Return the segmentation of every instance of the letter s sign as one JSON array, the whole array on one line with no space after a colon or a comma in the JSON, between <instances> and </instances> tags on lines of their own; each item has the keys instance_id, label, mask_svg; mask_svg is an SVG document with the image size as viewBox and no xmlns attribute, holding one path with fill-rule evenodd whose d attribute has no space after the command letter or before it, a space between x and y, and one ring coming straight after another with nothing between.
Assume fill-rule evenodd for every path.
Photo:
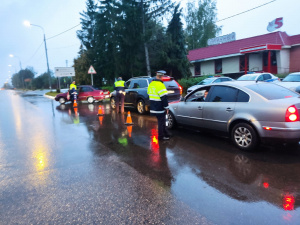
<instances>
[{"instance_id":1,"label":"letter s sign","mask_svg":"<svg viewBox=\"0 0 300 225\"><path fill-rule=\"evenodd\" d=\"M276 26L274 27L277 29L278 29L283 26L283 18L281 17L282 18L277 18L275 21Z\"/></svg>"}]
</instances>

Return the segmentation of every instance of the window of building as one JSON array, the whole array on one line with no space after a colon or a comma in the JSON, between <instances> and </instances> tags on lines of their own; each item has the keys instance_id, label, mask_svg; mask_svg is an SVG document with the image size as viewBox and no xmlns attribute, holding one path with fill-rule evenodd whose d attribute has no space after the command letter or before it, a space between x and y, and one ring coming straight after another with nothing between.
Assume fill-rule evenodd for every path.
<instances>
[{"instance_id":1,"label":"window of building","mask_svg":"<svg viewBox=\"0 0 300 225\"><path fill-rule=\"evenodd\" d=\"M240 71L243 71L244 73L245 69L245 56L247 60L247 71L249 71L249 57L247 55L243 55L241 56L240 57Z\"/></svg>"},{"instance_id":2,"label":"window of building","mask_svg":"<svg viewBox=\"0 0 300 225\"><path fill-rule=\"evenodd\" d=\"M195 72L194 70L195 73L195 77L197 75L201 75L201 70L200 61L199 63L195 63L195 68L194 66Z\"/></svg>"},{"instance_id":3,"label":"window of building","mask_svg":"<svg viewBox=\"0 0 300 225\"><path fill-rule=\"evenodd\" d=\"M277 66L276 53L276 51L271 51L271 65L273 66ZM269 51L264 51L263 54L263 64L264 66L268 66L268 55Z\"/></svg>"},{"instance_id":4,"label":"window of building","mask_svg":"<svg viewBox=\"0 0 300 225\"><path fill-rule=\"evenodd\" d=\"M222 59L218 59L216 60L215 61L215 72L216 74L221 73L222 73Z\"/></svg>"}]
</instances>

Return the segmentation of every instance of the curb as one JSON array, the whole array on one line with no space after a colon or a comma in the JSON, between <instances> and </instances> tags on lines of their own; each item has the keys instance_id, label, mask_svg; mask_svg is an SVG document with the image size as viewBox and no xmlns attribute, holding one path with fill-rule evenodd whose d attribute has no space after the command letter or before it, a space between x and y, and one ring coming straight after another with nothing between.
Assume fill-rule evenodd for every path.
<instances>
[{"instance_id":1,"label":"curb","mask_svg":"<svg viewBox=\"0 0 300 225\"><path fill-rule=\"evenodd\" d=\"M49 98L53 100L55 99L55 97L44 94L44 98L45 97Z\"/></svg>"}]
</instances>

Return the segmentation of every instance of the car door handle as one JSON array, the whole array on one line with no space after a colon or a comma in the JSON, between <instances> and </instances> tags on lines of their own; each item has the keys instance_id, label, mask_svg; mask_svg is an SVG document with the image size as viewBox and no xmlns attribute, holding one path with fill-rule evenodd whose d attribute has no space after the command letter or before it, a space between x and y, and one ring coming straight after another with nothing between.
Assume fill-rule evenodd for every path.
<instances>
[{"instance_id":1,"label":"car door handle","mask_svg":"<svg viewBox=\"0 0 300 225\"><path fill-rule=\"evenodd\" d=\"M232 109L231 109L230 107L225 110L228 112L230 112L234 110Z\"/></svg>"},{"instance_id":2,"label":"car door handle","mask_svg":"<svg viewBox=\"0 0 300 225\"><path fill-rule=\"evenodd\" d=\"M204 108L202 106L198 106L198 110L202 110Z\"/></svg>"}]
</instances>

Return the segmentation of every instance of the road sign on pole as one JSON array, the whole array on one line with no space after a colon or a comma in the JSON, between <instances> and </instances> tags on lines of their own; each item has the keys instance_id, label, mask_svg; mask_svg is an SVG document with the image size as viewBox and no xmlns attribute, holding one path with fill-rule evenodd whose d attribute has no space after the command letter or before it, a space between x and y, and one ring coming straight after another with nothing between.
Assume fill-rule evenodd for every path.
<instances>
[{"instance_id":1,"label":"road sign on pole","mask_svg":"<svg viewBox=\"0 0 300 225\"><path fill-rule=\"evenodd\" d=\"M91 65L88 71L88 74L91 74L91 80L93 86L93 74L96 74L96 72L93 66Z\"/></svg>"}]
</instances>

